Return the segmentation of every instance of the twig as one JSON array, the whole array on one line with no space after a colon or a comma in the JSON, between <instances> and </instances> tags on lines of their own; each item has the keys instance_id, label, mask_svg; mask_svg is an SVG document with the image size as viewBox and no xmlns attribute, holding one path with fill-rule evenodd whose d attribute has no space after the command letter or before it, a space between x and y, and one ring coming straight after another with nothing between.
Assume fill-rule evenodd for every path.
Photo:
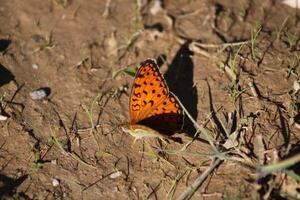
<instances>
[{"instance_id":1,"label":"twig","mask_svg":"<svg viewBox=\"0 0 300 200\"><path fill-rule=\"evenodd\" d=\"M299 154L297 155L296 155L287 159L281 161L277 163L269 165L266 165L261 167L259 175L262 177L267 176L268 174L276 172L281 171L290 167L294 165L299 162L300 162L300 154Z\"/></svg>"},{"instance_id":2,"label":"twig","mask_svg":"<svg viewBox=\"0 0 300 200\"><path fill-rule=\"evenodd\" d=\"M209 168L206 169L192 184L176 199L179 200L187 200L191 198L195 192L200 186L207 177L221 162L221 160L219 159L215 159Z\"/></svg>"},{"instance_id":3,"label":"twig","mask_svg":"<svg viewBox=\"0 0 300 200\"><path fill-rule=\"evenodd\" d=\"M248 84L254 97L259 98L261 98L260 92L259 91L254 81L255 80L251 80Z\"/></svg>"},{"instance_id":4,"label":"twig","mask_svg":"<svg viewBox=\"0 0 300 200\"><path fill-rule=\"evenodd\" d=\"M194 42L194 45L197 46L204 48L226 48L230 46L238 46L246 44L247 44L251 41L244 41L240 42L234 42L230 43L216 44L208 44L196 42Z\"/></svg>"},{"instance_id":5,"label":"twig","mask_svg":"<svg viewBox=\"0 0 300 200\"><path fill-rule=\"evenodd\" d=\"M107 0L105 5L105 9L102 15L104 18L107 18L110 13L110 8L111 0Z\"/></svg>"},{"instance_id":6,"label":"twig","mask_svg":"<svg viewBox=\"0 0 300 200\"><path fill-rule=\"evenodd\" d=\"M204 135L206 139L209 143L211 146L213 150L216 155L217 156L221 157L220 154L220 153L217 149L213 142L214 139L213 138L211 135L213 135L210 131L206 129L201 125L198 124L193 118L181 102L175 95L173 95L177 100L181 107L184 111L184 112L188 117L191 121L195 127L197 131L199 131L204 134Z\"/></svg>"}]
</instances>

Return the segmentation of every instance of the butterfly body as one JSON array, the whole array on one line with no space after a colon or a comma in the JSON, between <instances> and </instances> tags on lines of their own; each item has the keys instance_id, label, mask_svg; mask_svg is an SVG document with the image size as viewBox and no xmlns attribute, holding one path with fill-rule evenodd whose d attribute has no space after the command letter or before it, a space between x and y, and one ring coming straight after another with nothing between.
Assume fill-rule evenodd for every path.
<instances>
[{"instance_id":1,"label":"butterfly body","mask_svg":"<svg viewBox=\"0 0 300 200\"><path fill-rule=\"evenodd\" d=\"M176 96L170 92L164 78L163 78L156 63L153 59L147 59L146 61L142 62L136 74L132 88L129 103L129 109L130 121L127 126L123 127L123 131L128 133L133 136L135 140L147 137L155 137L163 140L168 138L177 131L181 130L183 123L183 112Z\"/></svg>"},{"instance_id":2,"label":"butterfly body","mask_svg":"<svg viewBox=\"0 0 300 200\"><path fill-rule=\"evenodd\" d=\"M166 138L167 137L157 131L149 127L142 125L137 124L131 125L130 124L125 127L122 127L122 130L127 133L128 133L135 138L135 141L139 139L152 137L162 139L160 140L165 141Z\"/></svg>"}]
</instances>

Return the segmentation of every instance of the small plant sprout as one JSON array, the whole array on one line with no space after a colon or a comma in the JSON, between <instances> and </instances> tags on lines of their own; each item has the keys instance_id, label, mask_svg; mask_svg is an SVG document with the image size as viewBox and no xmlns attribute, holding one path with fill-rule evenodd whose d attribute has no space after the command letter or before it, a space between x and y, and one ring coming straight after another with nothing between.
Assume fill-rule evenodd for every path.
<instances>
[{"instance_id":1,"label":"small plant sprout","mask_svg":"<svg viewBox=\"0 0 300 200\"><path fill-rule=\"evenodd\" d=\"M296 31L293 33L286 30L283 35L282 37L284 38L282 38L283 42L287 45L287 49L288 48L291 50L293 50L295 47L300 37L299 31Z\"/></svg>"},{"instance_id":2,"label":"small plant sprout","mask_svg":"<svg viewBox=\"0 0 300 200\"><path fill-rule=\"evenodd\" d=\"M55 45L53 42L53 37L52 30L49 35L49 36L46 37L46 42L35 49L34 48L33 53L37 53L38 52L46 49L50 49L56 46Z\"/></svg>"},{"instance_id":3,"label":"small plant sprout","mask_svg":"<svg viewBox=\"0 0 300 200\"><path fill-rule=\"evenodd\" d=\"M253 60L257 60L256 54L255 52L255 48L257 43L257 39L260 33L262 28L260 26L256 31L254 30L251 31L251 56Z\"/></svg>"}]
</instances>

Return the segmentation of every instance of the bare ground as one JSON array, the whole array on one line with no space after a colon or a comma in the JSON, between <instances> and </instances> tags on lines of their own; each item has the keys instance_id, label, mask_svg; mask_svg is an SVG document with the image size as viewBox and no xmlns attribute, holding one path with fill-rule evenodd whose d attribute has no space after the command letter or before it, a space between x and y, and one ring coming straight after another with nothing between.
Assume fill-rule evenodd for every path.
<instances>
[{"instance_id":1,"label":"bare ground","mask_svg":"<svg viewBox=\"0 0 300 200\"><path fill-rule=\"evenodd\" d=\"M120 132L119 125L128 121L128 99L133 78L124 72L128 69L135 69L139 63L149 57L158 59L170 89L177 95L194 119L211 131L214 142L228 156L207 178L191 199L243 199L279 199L300 198L299 163L281 172L275 172L263 178L259 172L260 166L276 163L299 153L300 132L298 84L300 69L300 12L275 1L168 1L142 1L61 0L37 1L0 0L0 73L1 117L5 118L0 123L0 197L5 199L176 199L211 164L212 152L210 145L202 140L194 140L185 152L179 150L195 135L195 129L186 117L183 133L178 135L183 139L184 144L171 143L163 146L163 151L157 151L158 141L147 142L139 141L132 146L133 137ZM29 94L37 88L47 88L51 94L43 100L33 100ZM228 134L238 134L234 145L224 148ZM297 176L288 176L288 172L294 172Z\"/></svg>"}]
</instances>

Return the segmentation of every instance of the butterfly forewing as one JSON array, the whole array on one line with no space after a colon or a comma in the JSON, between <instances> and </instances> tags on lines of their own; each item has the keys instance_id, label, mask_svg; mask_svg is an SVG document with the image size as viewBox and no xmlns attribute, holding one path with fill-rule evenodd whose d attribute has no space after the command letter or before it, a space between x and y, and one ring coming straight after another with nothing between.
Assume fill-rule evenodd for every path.
<instances>
[{"instance_id":1,"label":"butterfly forewing","mask_svg":"<svg viewBox=\"0 0 300 200\"><path fill-rule=\"evenodd\" d=\"M130 103L130 112L131 124L140 124L145 125L153 129L165 134L171 134L181 129L183 124L183 113L181 108L177 100L174 96L174 94L170 93L165 81L163 77L159 71L158 67L154 60L149 59L142 63L136 75L133 86L131 94Z\"/></svg>"},{"instance_id":2,"label":"butterfly forewing","mask_svg":"<svg viewBox=\"0 0 300 200\"><path fill-rule=\"evenodd\" d=\"M168 94L168 89L164 80L162 76L159 71L158 67L154 60L148 59L142 63L135 77L132 89L129 103L131 124L135 124L140 121L150 116L152 111L166 99Z\"/></svg>"}]
</instances>

